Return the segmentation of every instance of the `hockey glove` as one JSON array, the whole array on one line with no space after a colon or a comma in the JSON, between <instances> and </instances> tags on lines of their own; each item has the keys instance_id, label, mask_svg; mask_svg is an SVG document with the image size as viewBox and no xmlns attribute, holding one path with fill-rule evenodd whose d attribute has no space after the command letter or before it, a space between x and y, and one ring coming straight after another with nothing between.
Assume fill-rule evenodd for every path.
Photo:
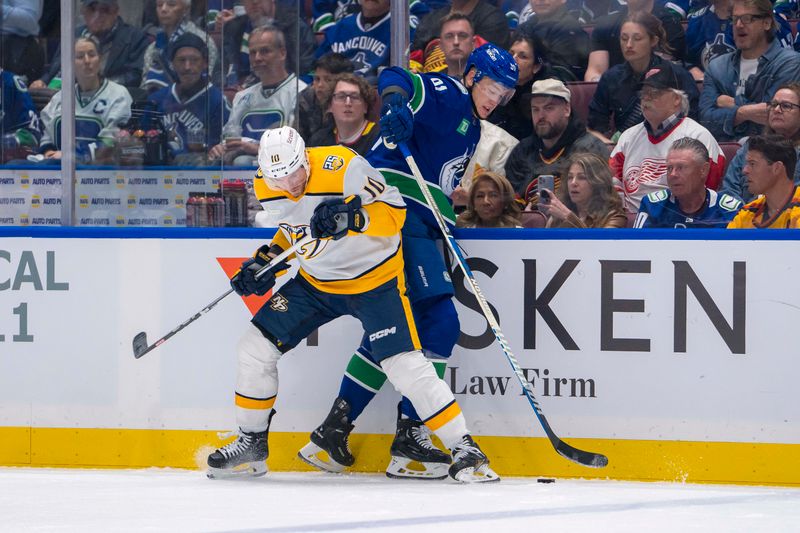
<instances>
[{"instance_id":1,"label":"hockey glove","mask_svg":"<svg viewBox=\"0 0 800 533\"><path fill-rule=\"evenodd\" d=\"M353 195L345 199L333 199L324 201L317 206L310 221L311 236L315 238L331 238L337 240L345 236L348 231L362 232L366 224L366 215L361 206L361 198L357 195Z\"/></svg>"},{"instance_id":2,"label":"hockey glove","mask_svg":"<svg viewBox=\"0 0 800 533\"><path fill-rule=\"evenodd\" d=\"M254 257L243 262L241 267L232 277L230 281L231 286L236 293L241 296L248 296L254 294L262 296L272 289L275 284L276 276L290 267L287 262L282 260L256 279L256 273L271 260L269 254L270 248L267 244L258 249Z\"/></svg>"},{"instance_id":3,"label":"hockey glove","mask_svg":"<svg viewBox=\"0 0 800 533\"><path fill-rule=\"evenodd\" d=\"M413 129L413 115L408 106L408 100L406 96L398 92L393 92L388 94L384 97L381 112L381 117L379 121L381 130L380 132L385 144L389 147L408 140L412 137Z\"/></svg>"}]
</instances>

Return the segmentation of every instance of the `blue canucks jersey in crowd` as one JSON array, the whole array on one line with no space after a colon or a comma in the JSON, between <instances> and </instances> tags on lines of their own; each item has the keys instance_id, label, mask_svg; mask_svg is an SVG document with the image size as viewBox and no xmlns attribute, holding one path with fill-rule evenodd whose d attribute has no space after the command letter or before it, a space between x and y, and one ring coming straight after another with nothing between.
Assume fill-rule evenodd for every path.
<instances>
[{"instance_id":1,"label":"blue canucks jersey in crowd","mask_svg":"<svg viewBox=\"0 0 800 533\"><path fill-rule=\"evenodd\" d=\"M41 134L38 117L33 103L25 82L18 76L10 72L0 69L0 80L2 84L2 90L0 104L0 124L2 128L1 135L19 133L18 138L22 144L37 145Z\"/></svg>"},{"instance_id":2,"label":"blue canucks jersey in crowd","mask_svg":"<svg viewBox=\"0 0 800 533\"><path fill-rule=\"evenodd\" d=\"M322 33L346 16L359 12L360 8L358 0L314 0L312 6L312 11L313 17L312 28L315 33ZM409 21L411 28L416 28L423 16L430 12L433 9L437 9L450 3L445 1L435 1L409 0Z\"/></svg>"},{"instance_id":3,"label":"blue canucks jersey in crowd","mask_svg":"<svg viewBox=\"0 0 800 533\"><path fill-rule=\"evenodd\" d=\"M168 134L170 153L172 157L178 154L188 152L189 141L196 142L201 139L207 149L219 143L223 124L227 122L231 109L227 100L221 91L210 83L205 87L183 101L177 93L175 84L158 90L149 97L156 105L159 112L163 114L164 127Z\"/></svg>"},{"instance_id":4,"label":"blue canucks jersey in crowd","mask_svg":"<svg viewBox=\"0 0 800 533\"><path fill-rule=\"evenodd\" d=\"M722 194L710 189L706 189L706 199L703 207L698 213L688 214L682 212L670 190L666 189L650 193L642 199L639 211L634 223L634 228L725 228L729 222L733 219L743 205L740 200L727 194Z\"/></svg>"},{"instance_id":5,"label":"blue canucks jersey in crowd","mask_svg":"<svg viewBox=\"0 0 800 533\"><path fill-rule=\"evenodd\" d=\"M480 138L480 122L473 112L472 100L468 91L461 83L446 75L437 73L413 74L396 66L384 70L379 78L379 93L383 94L387 87L399 87L407 94L414 119L413 137L407 145L423 175L428 182L437 204L445 218L454 223L455 217L449 198L455 188L459 185ZM388 150L379 139L365 158L384 174L387 182L398 187L405 198L409 208L435 228L435 222L426 205L416 182L399 149Z\"/></svg>"}]
</instances>

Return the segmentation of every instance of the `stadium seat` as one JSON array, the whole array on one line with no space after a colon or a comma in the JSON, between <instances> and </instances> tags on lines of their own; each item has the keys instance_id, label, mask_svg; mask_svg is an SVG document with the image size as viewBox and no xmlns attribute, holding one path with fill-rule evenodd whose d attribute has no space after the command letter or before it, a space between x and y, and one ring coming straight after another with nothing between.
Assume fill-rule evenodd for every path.
<instances>
[{"instance_id":1,"label":"stadium seat","mask_svg":"<svg viewBox=\"0 0 800 533\"><path fill-rule=\"evenodd\" d=\"M719 145L722 150L726 160L726 167L732 160L741 146L738 142L732 141L730 142L720 142Z\"/></svg>"},{"instance_id":2,"label":"stadium seat","mask_svg":"<svg viewBox=\"0 0 800 533\"><path fill-rule=\"evenodd\" d=\"M521 213L521 225L525 228L544 228L546 225L547 219L545 215L539 211L525 211Z\"/></svg>"},{"instance_id":3,"label":"stadium seat","mask_svg":"<svg viewBox=\"0 0 800 533\"><path fill-rule=\"evenodd\" d=\"M38 114L47 105L52 97L57 91L53 89L47 88L41 88L37 89L29 88L29 93L33 101L34 106Z\"/></svg>"},{"instance_id":4,"label":"stadium seat","mask_svg":"<svg viewBox=\"0 0 800 533\"><path fill-rule=\"evenodd\" d=\"M589 105L593 98L597 86L597 82L569 82L565 85L570 89L571 95L571 103L573 111L580 120L586 123L588 116Z\"/></svg>"}]
</instances>

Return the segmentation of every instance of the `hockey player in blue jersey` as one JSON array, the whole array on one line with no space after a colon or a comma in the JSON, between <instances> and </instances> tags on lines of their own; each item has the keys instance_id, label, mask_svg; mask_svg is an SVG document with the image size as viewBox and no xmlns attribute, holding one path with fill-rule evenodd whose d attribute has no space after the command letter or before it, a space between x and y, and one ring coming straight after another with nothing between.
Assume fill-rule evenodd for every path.
<instances>
[{"instance_id":1,"label":"hockey player in blue jersey","mask_svg":"<svg viewBox=\"0 0 800 533\"><path fill-rule=\"evenodd\" d=\"M634 228L725 228L742 206L742 202L735 197L706 188L705 185L710 166L708 149L701 141L687 136L677 140L671 145L666 158L666 173L668 188L651 193L643 198L634 224Z\"/></svg>"},{"instance_id":2,"label":"hockey player in blue jersey","mask_svg":"<svg viewBox=\"0 0 800 533\"><path fill-rule=\"evenodd\" d=\"M454 292L447 267L437 247L441 234L416 182L400 151L391 147L401 142L405 142L427 182L438 208L450 224L456 223L449 196L459 184L480 137L480 119L485 119L496 107L508 101L514 93L518 75L517 65L511 55L489 42L473 51L467 60L463 86L459 81L440 73L414 74L394 66L384 70L378 84L383 103L380 123L383 142L378 141L366 157L405 198L408 212L402 232L406 276L412 308L425 356L432 361L441 378L460 333L458 318L452 299ZM301 458L323 470L338 472L355 462L348 446L348 438L355 420L385 382L386 377L371 355L369 338L365 338L349 363L336 400L326 420L311 435L311 441L299 453ZM387 471L388 476L427 479L443 479L452 458L431 444L429 420L420 420L410 402L404 398L399 407L396 435L391 447L392 458ZM411 461L424 465L424 470L407 468Z\"/></svg>"}]
</instances>

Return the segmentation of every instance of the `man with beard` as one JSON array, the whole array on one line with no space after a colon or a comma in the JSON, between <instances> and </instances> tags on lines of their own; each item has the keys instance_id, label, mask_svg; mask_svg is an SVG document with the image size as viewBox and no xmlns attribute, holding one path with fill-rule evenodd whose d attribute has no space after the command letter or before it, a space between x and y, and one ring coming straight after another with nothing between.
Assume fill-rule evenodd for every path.
<instances>
[{"instance_id":1,"label":"man with beard","mask_svg":"<svg viewBox=\"0 0 800 533\"><path fill-rule=\"evenodd\" d=\"M562 81L552 78L533 82L531 93L531 110L534 133L523 139L512 151L505 166L506 176L514 187L516 193L528 204L536 205L538 198L537 188L539 175L552 175L556 176L554 193L558 191L560 181L559 173L564 161L572 154L578 152L592 152L604 158L608 155L608 147L596 137L588 132L584 124L578 120L572 111L570 103L571 93Z\"/></svg>"}]
</instances>

